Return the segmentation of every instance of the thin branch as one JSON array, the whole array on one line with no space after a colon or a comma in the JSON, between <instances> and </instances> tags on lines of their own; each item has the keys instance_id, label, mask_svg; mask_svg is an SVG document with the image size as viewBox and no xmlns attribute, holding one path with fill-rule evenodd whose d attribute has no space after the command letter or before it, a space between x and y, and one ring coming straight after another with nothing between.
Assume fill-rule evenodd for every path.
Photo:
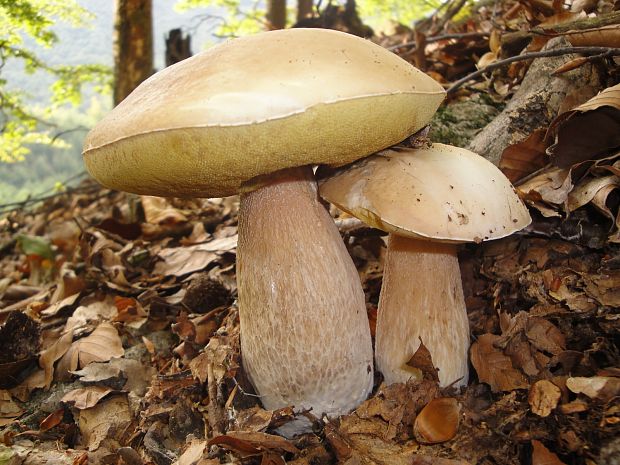
<instances>
[{"instance_id":1,"label":"thin branch","mask_svg":"<svg viewBox=\"0 0 620 465\"><path fill-rule=\"evenodd\" d=\"M551 57L560 56L568 54L597 55L601 58L616 56L620 56L620 48L600 47L565 47L552 50L526 53L516 56L494 62L454 82L447 90L449 95L454 92L466 83L488 72L515 62L545 57Z\"/></svg>"},{"instance_id":2,"label":"thin branch","mask_svg":"<svg viewBox=\"0 0 620 465\"><path fill-rule=\"evenodd\" d=\"M474 38L485 37L490 35L490 33L482 32L469 32L465 33L458 33L444 34L426 38L427 43L435 42L443 40L455 39L470 38ZM387 50L392 51L402 48L407 47L413 47L416 45L416 41L411 41L400 44L388 47L387 46Z\"/></svg>"}]
</instances>

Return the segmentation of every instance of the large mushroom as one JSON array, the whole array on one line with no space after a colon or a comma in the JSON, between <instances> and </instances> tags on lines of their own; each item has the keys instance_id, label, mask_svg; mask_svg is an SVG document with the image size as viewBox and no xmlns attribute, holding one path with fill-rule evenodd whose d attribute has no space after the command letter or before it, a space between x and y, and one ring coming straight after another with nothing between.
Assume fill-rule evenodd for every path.
<instances>
[{"instance_id":1,"label":"large mushroom","mask_svg":"<svg viewBox=\"0 0 620 465\"><path fill-rule=\"evenodd\" d=\"M392 145L425 125L446 95L440 85L402 59L371 42L344 33L318 29L293 29L269 32L230 41L163 70L146 80L87 135L83 155L88 171L104 186L141 194L186 197L219 197L241 193L237 272L243 365L264 406L270 409L287 405L313 409L313 414L335 416L351 410L366 397L373 385L372 350L363 293L353 264L331 218L319 201L312 168L314 164L343 165Z\"/></svg>"},{"instance_id":2,"label":"large mushroom","mask_svg":"<svg viewBox=\"0 0 620 465\"><path fill-rule=\"evenodd\" d=\"M467 150L440 144L424 148L387 150L343 168L320 182L320 193L325 199L370 225L390 233L377 318L375 361L387 384L405 381L420 374L407 364L422 342L430 352L442 386L466 384L468 379L469 328L457 256L457 244L468 242L477 242L504 237L527 226L531 220L528 212L506 177L492 163Z\"/></svg>"}]
</instances>

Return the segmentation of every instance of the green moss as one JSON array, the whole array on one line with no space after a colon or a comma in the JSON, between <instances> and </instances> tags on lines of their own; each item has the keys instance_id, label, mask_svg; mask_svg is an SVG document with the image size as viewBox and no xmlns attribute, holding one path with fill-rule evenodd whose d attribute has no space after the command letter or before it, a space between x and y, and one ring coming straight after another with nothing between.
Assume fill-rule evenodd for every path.
<instances>
[{"instance_id":1,"label":"green moss","mask_svg":"<svg viewBox=\"0 0 620 465\"><path fill-rule=\"evenodd\" d=\"M452 145L460 147L466 147L476 134L490 122L501 110L491 101L483 96L476 95L466 100L453 102L447 105L441 106L431 121L430 139L434 142L438 142Z\"/></svg>"}]
</instances>

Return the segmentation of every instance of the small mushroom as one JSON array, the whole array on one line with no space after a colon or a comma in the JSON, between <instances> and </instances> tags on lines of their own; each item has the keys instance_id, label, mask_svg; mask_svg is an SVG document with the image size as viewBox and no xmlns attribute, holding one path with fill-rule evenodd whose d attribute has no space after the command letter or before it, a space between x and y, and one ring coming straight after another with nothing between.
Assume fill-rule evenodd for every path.
<instances>
[{"instance_id":1,"label":"small mushroom","mask_svg":"<svg viewBox=\"0 0 620 465\"><path fill-rule=\"evenodd\" d=\"M314 164L343 165L396 143L425 125L445 96L444 88L420 71L376 44L345 33L321 29L292 29L263 33L226 42L161 71L144 82L96 126L87 136L83 155L88 171L106 187L142 194L185 197L219 197L241 193L237 258L238 297L243 365L264 406L269 409L292 405L299 409L312 408L313 414L335 416L350 411L366 397L373 384L372 347L363 294L357 273L333 221L320 202L312 168Z\"/></svg>"},{"instance_id":2,"label":"small mushroom","mask_svg":"<svg viewBox=\"0 0 620 465\"><path fill-rule=\"evenodd\" d=\"M490 162L467 150L440 144L434 144L428 148L386 150L339 170L320 182L320 194L328 201L372 226L390 233L379 306L376 334L375 360L387 383L404 382L416 374L407 364L418 348L421 340L430 352L442 385L466 385L468 378L467 352L469 345L469 328L457 256L457 244L467 242L476 242L504 237L527 226L531 220L527 210L504 175Z\"/></svg>"}]
</instances>

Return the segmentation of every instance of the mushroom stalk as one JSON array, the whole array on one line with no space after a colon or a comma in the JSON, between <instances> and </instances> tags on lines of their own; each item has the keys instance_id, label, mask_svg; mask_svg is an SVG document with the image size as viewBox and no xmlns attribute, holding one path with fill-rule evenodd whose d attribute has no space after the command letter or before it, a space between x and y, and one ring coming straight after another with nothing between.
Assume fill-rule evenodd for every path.
<instances>
[{"instance_id":1,"label":"mushroom stalk","mask_svg":"<svg viewBox=\"0 0 620 465\"><path fill-rule=\"evenodd\" d=\"M379 305L376 335L376 362L387 383L403 382L420 375L406 364L419 348L420 339L430 352L435 367L439 369L440 385L445 386L456 382L457 386L466 385L468 377L468 366L469 328L455 244L433 242L390 234Z\"/></svg>"},{"instance_id":2,"label":"mushroom stalk","mask_svg":"<svg viewBox=\"0 0 620 465\"><path fill-rule=\"evenodd\" d=\"M238 295L243 365L264 406L269 410L293 404L297 410L311 408L315 416L327 415L334 416L349 412L366 398L372 387L373 377L371 340L363 293L357 272L332 219L318 198L316 182L310 166L280 171L274 181L255 190L241 195L238 232L237 265Z\"/></svg>"}]
</instances>

